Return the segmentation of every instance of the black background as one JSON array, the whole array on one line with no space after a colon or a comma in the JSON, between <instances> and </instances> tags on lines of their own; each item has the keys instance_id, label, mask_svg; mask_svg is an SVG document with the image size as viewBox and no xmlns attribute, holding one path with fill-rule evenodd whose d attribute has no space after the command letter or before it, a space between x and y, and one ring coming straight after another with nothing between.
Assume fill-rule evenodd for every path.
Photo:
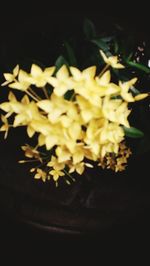
<instances>
[{"instance_id":1,"label":"black background","mask_svg":"<svg viewBox=\"0 0 150 266\"><path fill-rule=\"evenodd\" d=\"M0 66L3 72L8 66L8 64L16 64L18 59L22 59L21 52L26 56L29 50L27 47L35 41L31 35L32 32L37 32L34 36L38 39L39 27L40 29L40 33L47 34L48 30L48 23L54 27L58 27L60 30L67 25L69 33L72 29L71 27L78 27L85 16L86 17L90 18L98 24L102 21L103 25L107 25L108 21L120 22L130 30L133 28L140 34L144 34L149 35L149 16L147 7L144 2L142 3L134 3L132 4L126 1L121 1L117 3L102 2L94 1L80 3L74 2L63 3L61 2L54 3L50 0L47 4L43 1L35 2L20 1L19 3L2 3L0 11L0 45L1 49L0 54ZM143 217L136 219L128 224L119 226L101 234L88 237L85 237L58 235L48 233L11 219L2 213L0 220L0 239L1 244L6 251L11 249L16 251L17 249L25 254L33 254L33 249L40 253L40 251L44 249L50 254L54 251L58 250L58 253L63 250L64 254L78 254L80 245L88 247L87 252L90 252L93 246L98 247L95 243L97 239L99 242L99 247L108 248L113 247L115 242L118 244L116 245L117 252L121 252L126 241L126 250L130 247L132 255L132 245L138 247L143 245L146 246L145 244L149 237L149 215L145 212ZM45 54L41 50L42 44L37 42L37 47L35 49L35 56L40 53L39 59L44 59L46 64ZM23 47L21 51L20 46L25 40L26 48ZM17 251L12 254L17 257ZM72 248L69 243L73 243ZM18 54L17 49L20 49ZM7 49L4 48L6 44ZM84 255L86 256L86 251Z\"/></svg>"}]
</instances>

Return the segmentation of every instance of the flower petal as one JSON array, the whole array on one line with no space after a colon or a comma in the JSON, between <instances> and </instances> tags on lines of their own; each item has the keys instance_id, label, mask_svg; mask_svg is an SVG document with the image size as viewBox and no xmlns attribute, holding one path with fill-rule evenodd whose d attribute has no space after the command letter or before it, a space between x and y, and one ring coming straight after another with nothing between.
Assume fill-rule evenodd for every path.
<instances>
[{"instance_id":1,"label":"flower petal","mask_svg":"<svg viewBox=\"0 0 150 266\"><path fill-rule=\"evenodd\" d=\"M36 77L35 78L42 74L43 72L41 68L37 65L36 64L32 64L31 69L31 73L32 77Z\"/></svg>"}]
</instances>

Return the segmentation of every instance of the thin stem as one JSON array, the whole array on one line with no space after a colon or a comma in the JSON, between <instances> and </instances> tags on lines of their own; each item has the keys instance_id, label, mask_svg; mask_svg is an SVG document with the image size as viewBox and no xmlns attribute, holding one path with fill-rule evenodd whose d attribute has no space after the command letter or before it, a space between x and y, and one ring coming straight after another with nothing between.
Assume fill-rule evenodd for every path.
<instances>
[{"instance_id":1,"label":"thin stem","mask_svg":"<svg viewBox=\"0 0 150 266\"><path fill-rule=\"evenodd\" d=\"M71 101L73 101L75 96L75 92L74 92L71 97L70 100Z\"/></svg>"},{"instance_id":2,"label":"thin stem","mask_svg":"<svg viewBox=\"0 0 150 266\"><path fill-rule=\"evenodd\" d=\"M28 163L40 161L38 159L34 159L32 160L20 160L17 162L22 163Z\"/></svg>"},{"instance_id":3,"label":"thin stem","mask_svg":"<svg viewBox=\"0 0 150 266\"><path fill-rule=\"evenodd\" d=\"M45 87L41 88L43 89L44 94L47 99L49 99L49 96L47 91Z\"/></svg>"},{"instance_id":4,"label":"thin stem","mask_svg":"<svg viewBox=\"0 0 150 266\"><path fill-rule=\"evenodd\" d=\"M40 100L36 98L30 91L26 90L25 92L33 99L37 102Z\"/></svg>"},{"instance_id":5,"label":"thin stem","mask_svg":"<svg viewBox=\"0 0 150 266\"><path fill-rule=\"evenodd\" d=\"M42 100L42 98L41 98L35 93L31 87L29 87L29 91L39 100Z\"/></svg>"},{"instance_id":6,"label":"thin stem","mask_svg":"<svg viewBox=\"0 0 150 266\"><path fill-rule=\"evenodd\" d=\"M68 176L74 181L76 180L64 169L63 172Z\"/></svg>"},{"instance_id":7,"label":"thin stem","mask_svg":"<svg viewBox=\"0 0 150 266\"><path fill-rule=\"evenodd\" d=\"M102 70L98 76L100 78L109 67L109 64L107 64Z\"/></svg>"}]
</instances>

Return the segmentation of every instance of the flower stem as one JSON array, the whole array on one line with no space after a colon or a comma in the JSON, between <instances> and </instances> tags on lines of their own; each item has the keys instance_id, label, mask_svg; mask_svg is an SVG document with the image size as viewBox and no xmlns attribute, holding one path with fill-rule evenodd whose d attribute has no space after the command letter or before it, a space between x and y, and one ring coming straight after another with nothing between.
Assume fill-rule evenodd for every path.
<instances>
[{"instance_id":1,"label":"flower stem","mask_svg":"<svg viewBox=\"0 0 150 266\"><path fill-rule=\"evenodd\" d=\"M40 100L38 99L36 99L38 98L34 96L30 91L26 90L26 93L33 99L37 102Z\"/></svg>"},{"instance_id":2,"label":"flower stem","mask_svg":"<svg viewBox=\"0 0 150 266\"><path fill-rule=\"evenodd\" d=\"M102 70L98 76L100 78L109 67L108 63Z\"/></svg>"},{"instance_id":3,"label":"flower stem","mask_svg":"<svg viewBox=\"0 0 150 266\"><path fill-rule=\"evenodd\" d=\"M28 163L40 161L37 159L33 159L31 160L20 160L17 162L22 163Z\"/></svg>"},{"instance_id":4,"label":"flower stem","mask_svg":"<svg viewBox=\"0 0 150 266\"><path fill-rule=\"evenodd\" d=\"M41 88L43 89L44 94L47 99L49 99L49 96L47 91L45 87Z\"/></svg>"},{"instance_id":5,"label":"flower stem","mask_svg":"<svg viewBox=\"0 0 150 266\"><path fill-rule=\"evenodd\" d=\"M33 90L30 86L29 89L29 90L32 94L33 96L34 94L34 98L35 96L38 100L42 100Z\"/></svg>"},{"instance_id":6,"label":"flower stem","mask_svg":"<svg viewBox=\"0 0 150 266\"><path fill-rule=\"evenodd\" d=\"M76 180L65 170L62 171L74 181Z\"/></svg>"}]
</instances>

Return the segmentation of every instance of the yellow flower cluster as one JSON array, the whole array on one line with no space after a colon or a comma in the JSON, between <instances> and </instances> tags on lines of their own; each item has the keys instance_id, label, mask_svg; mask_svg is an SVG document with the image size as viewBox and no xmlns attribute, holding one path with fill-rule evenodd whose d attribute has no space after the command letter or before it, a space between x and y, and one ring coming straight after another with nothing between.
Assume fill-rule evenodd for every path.
<instances>
[{"instance_id":1,"label":"yellow flower cluster","mask_svg":"<svg viewBox=\"0 0 150 266\"><path fill-rule=\"evenodd\" d=\"M135 97L131 93L130 89L138 79L134 78L124 83L120 81L116 84L112 82L111 76L111 72L107 67L119 68L123 68L116 56L107 57L101 50L100 52L106 64L105 70L98 75L95 65L87 68L82 71L75 67L68 67L64 64L57 72L54 66L46 68L43 71L38 65L32 64L30 74L24 71L17 65L11 74L6 72L4 75L6 81L1 85L8 85L9 88L19 90L26 94L19 101L11 90L7 102L0 103L0 107L6 114L1 116L3 124L0 130L5 132L5 138L10 127L26 126L28 136L31 137L36 133L38 134L37 145L35 148L28 146L21 147L25 152L26 157L36 159L41 162L41 168L31 169L31 172L36 171L35 178L44 180L52 178L57 182L58 179L66 174L66 172L71 173L76 172L81 175L84 171L85 167L92 167L92 161L100 163L105 156L109 154L118 154L120 144L124 140L125 136L123 126L130 127L128 117L131 111L128 107L129 102L144 99L148 94L140 94ZM37 148L43 146L47 152L51 151L44 170L42 170L42 163L44 160ZM10 125L8 119L13 115L14 119L13 124Z\"/></svg>"}]
</instances>

